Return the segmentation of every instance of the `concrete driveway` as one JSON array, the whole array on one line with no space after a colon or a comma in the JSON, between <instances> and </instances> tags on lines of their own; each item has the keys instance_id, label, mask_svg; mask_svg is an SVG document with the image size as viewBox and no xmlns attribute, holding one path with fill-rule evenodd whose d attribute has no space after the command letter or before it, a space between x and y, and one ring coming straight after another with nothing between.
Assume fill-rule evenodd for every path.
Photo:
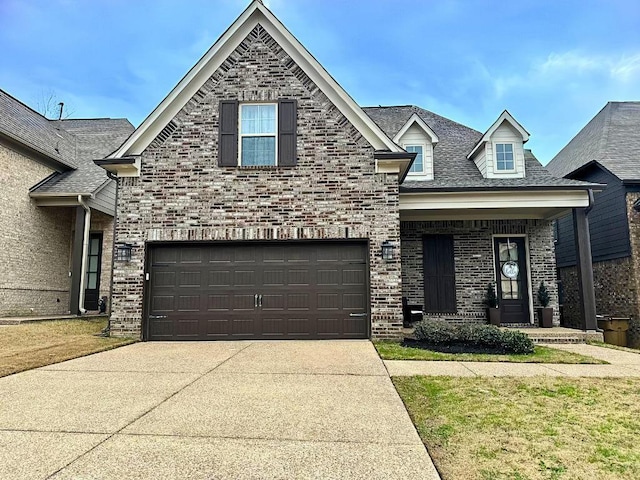
<instances>
[{"instance_id":1,"label":"concrete driveway","mask_svg":"<svg viewBox=\"0 0 640 480\"><path fill-rule=\"evenodd\" d=\"M144 479L300 478L439 479L383 364L369 341L286 342L140 343L0 379L0 478L109 479L137 478Z\"/></svg>"}]
</instances>

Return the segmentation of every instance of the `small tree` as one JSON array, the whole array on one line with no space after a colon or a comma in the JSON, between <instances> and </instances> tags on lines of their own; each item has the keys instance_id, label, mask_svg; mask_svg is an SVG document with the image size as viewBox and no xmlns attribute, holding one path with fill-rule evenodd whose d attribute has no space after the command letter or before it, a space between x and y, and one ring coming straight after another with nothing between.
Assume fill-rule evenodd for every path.
<instances>
[{"instance_id":1,"label":"small tree","mask_svg":"<svg viewBox=\"0 0 640 480\"><path fill-rule=\"evenodd\" d=\"M543 308L546 308L549 304L551 299L548 291L544 283L545 282L541 282L537 292L537 297L540 304Z\"/></svg>"},{"instance_id":2,"label":"small tree","mask_svg":"<svg viewBox=\"0 0 640 480\"><path fill-rule=\"evenodd\" d=\"M489 308L498 308L498 300L495 288L493 283L489 283L485 295L484 304Z\"/></svg>"}]
</instances>

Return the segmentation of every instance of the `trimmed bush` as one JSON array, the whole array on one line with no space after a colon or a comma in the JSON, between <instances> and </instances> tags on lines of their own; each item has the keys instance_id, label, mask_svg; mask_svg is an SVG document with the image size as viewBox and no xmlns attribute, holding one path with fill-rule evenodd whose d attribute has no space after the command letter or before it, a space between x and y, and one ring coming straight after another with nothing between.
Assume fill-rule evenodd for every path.
<instances>
[{"instance_id":1,"label":"trimmed bush","mask_svg":"<svg viewBox=\"0 0 640 480\"><path fill-rule=\"evenodd\" d=\"M449 345L456 340L456 327L448 322L440 320L425 320L418 322L415 326L415 335L417 340L436 345Z\"/></svg>"},{"instance_id":2,"label":"trimmed bush","mask_svg":"<svg viewBox=\"0 0 640 480\"><path fill-rule=\"evenodd\" d=\"M509 353L524 354L533 353L534 349L533 343L527 335L518 331L502 330L492 325L453 325L448 322L440 320L424 320L416 324L414 335L418 341L427 345L438 346L455 346L462 347L466 346L476 348Z\"/></svg>"}]
</instances>

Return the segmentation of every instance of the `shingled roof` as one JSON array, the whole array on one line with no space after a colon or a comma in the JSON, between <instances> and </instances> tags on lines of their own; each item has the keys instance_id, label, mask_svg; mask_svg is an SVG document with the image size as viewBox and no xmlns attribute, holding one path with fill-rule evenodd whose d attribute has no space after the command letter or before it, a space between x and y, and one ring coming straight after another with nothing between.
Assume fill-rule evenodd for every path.
<instances>
[{"instance_id":1,"label":"shingled roof","mask_svg":"<svg viewBox=\"0 0 640 480\"><path fill-rule=\"evenodd\" d=\"M383 130L392 139L415 112L439 137L439 142L434 148L434 180L418 181L406 179L402 185L401 191L430 190L439 191L456 190L505 189L578 188L583 189L592 184L555 177L543 167L530 150L525 150L525 158L526 178L484 178L473 161L465 158L482 137L483 133L416 106L365 107L363 109Z\"/></svg>"},{"instance_id":2,"label":"shingled roof","mask_svg":"<svg viewBox=\"0 0 640 480\"><path fill-rule=\"evenodd\" d=\"M95 165L92 160L105 157L116 149L130 136L134 128L128 120L103 118L99 119L50 120L0 89L0 135L20 144L52 161L58 171L32 189L32 193L93 193L108 180L105 170Z\"/></svg>"},{"instance_id":3,"label":"shingled roof","mask_svg":"<svg viewBox=\"0 0 640 480\"><path fill-rule=\"evenodd\" d=\"M605 106L547 165L548 170L558 176L567 176L591 162L596 161L621 180L640 180L640 102L608 102Z\"/></svg>"},{"instance_id":4,"label":"shingled roof","mask_svg":"<svg viewBox=\"0 0 640 480\"><path fill-rule=\"evenodd\" d=\"M58 163L63 168L75 168L75 139L67 132L40 114L7 93L0 89L0 134L5 136Z\"/></svg>"},{"instance_id":5,"label":"shingled roof","mask_svg":"<svg viewBox=\"0 0 640 480\"><path fill-rule=\"evenodd\" d=\"M76 169L53 176L33 190L34 193L93 193L105 183L108 179L106 171L95 164L93 160L103 158L114 151L127 139L134 129L133 125L126 119L103 119L79 119L55 121L58 126L73 136L76 142Z\"/></svg>"}]
</instances>

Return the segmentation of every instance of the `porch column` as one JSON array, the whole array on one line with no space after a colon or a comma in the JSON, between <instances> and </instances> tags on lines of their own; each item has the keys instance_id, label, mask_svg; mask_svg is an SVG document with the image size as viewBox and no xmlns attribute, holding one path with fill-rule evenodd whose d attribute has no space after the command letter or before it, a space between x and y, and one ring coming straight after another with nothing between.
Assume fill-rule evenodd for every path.
<instances>
[{"instance_id":1,"label":"porch column","mask_svg":"<svg viewBox=\"0 0 640 480\"><path fill-rule=\"evenodd\" d=\"M578 281L579 304L582 324L582 329L586 331L593 331L597 330L596 312L596 307L592 261L589 227L587 215L589 209L585 208L573 208L573 220L576 250L576 258Z\"/></svg>"},{"instance_id":2,"label":"porch column","mask_svg":"<svg viewBox=\"0 0 640 480\"><path fill-rule=\"evenodd\" d=\"M72 254L71 286L70 289L70 313L77 315L81 314L79 301L82 275L83 243L85 224L85 212L82 206L77 206L75 210L75 230L73 239Z\"/></svg>"}]
</instances>

